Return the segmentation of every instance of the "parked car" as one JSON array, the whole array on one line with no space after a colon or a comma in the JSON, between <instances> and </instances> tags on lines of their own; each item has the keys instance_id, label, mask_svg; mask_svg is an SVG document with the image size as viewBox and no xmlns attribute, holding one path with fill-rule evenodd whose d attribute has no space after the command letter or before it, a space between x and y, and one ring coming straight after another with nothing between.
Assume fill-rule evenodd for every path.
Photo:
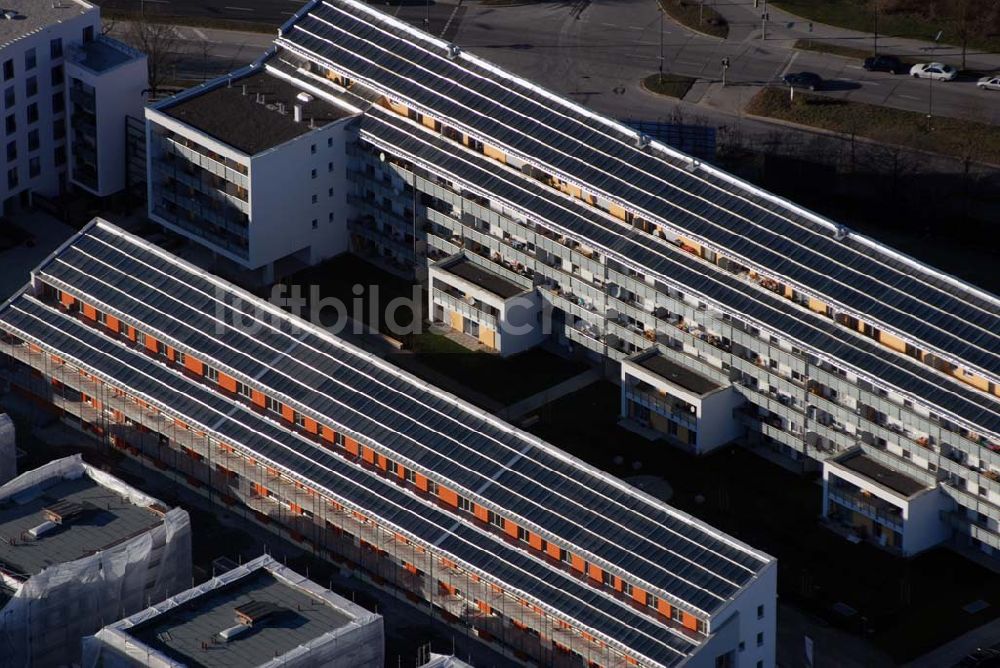
<instances>
[{"instance_id":1,"label":"parked car","mask_svg":"<svg viewBox=\"0 0 1000 668\"><path fill-rule=\"evenodd\" d=\"M865 59L863 63L863 69L870 71L882 71L889 72L893 74L900 74L906 71L905 65L898 57L891 55L877 55Z\"/></svg>"},{"instance_id":2,"label":"parked car","mask_svg":"<svg viewBox=\"0 0 1000 668\"><path fill-rule=\"evenodd\" d=\"M1000 74L983 77L978 80L977 85L980 89L987 90L1000 90Z\"/></svg>"},{"instance_id":3,"label":"parked car","mask_svg":"<svg viewBox=\"0 0 1000 668\"><path fill-rule=\"evenodd\" d=\"M979 648L974 651L965 657L957 664L957 668L997 668L1000 664L1000 650L989 648Z\"/></svg>"},{"instance_id":4,"label":"parked car","mask_svg":"<svg viewBox=\"0 0 1000 668\"><path fill-rule=\"evenodd\" d=\"M823 81L819 75L809 72L787 73L782 79L784 84L792 87L801 88L805 88L811 91L819 90L822 87Z\"/></svg>"},{"instance_id":5,"label":"parked car","mask_svg":"<svg viewBox=\"0 0 1000 668\"><path fill-rule=\"evenodd\" d=\"M948 81L955 79L959 72L952 66L940 63L933 62L931 63L919 63L913 66L910 70L910 74L915 78L924 78Z\"/></svg>"}]
</instances>

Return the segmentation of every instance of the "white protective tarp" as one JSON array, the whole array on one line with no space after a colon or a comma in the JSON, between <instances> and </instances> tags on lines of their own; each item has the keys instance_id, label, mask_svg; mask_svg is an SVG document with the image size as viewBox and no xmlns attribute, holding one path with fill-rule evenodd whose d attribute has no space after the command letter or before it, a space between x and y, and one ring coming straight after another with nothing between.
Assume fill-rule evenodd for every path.
<instances>
[{"instance_id":1,"label":"white protective tarp","mask_svg":"<svg viewBox=\"0 0 1000 668\"><path fill-rule=\"evenodd\" d=\"M153 668L182 668L184 664L176 662L161 652L137 641L129 635L129 628L153 619L220 587L227 586L261 568L268 570L275 578L322 600L352 618L351 622L279 656L263 662L256 668L384 668L384 637L382 617L336 595L265 555L104 628L95 635L84 639L82 668L134 668L138 666Z\"/></svg>"},{"instance_id":2,"label":"white protective tarp","mask_svg":"<svg viewBox=\"0 0 1000 668\"><path fill-rule=\"evenodd\" d=\"M166 512L161 523L106 550L69 562L52 565L24 582L0 613L0 668L38 668L79 664L81 653L81 638L96 632L103 626L184 588L191 583L191 538L189 517L186 511L178 508ZM77 455L49 463L14 479L0 488L0 501L23 495L33 495L61 480L88 476L102 486L142 506L163 505L117 479L86 464Z\"/></svg>"}]
</instances>

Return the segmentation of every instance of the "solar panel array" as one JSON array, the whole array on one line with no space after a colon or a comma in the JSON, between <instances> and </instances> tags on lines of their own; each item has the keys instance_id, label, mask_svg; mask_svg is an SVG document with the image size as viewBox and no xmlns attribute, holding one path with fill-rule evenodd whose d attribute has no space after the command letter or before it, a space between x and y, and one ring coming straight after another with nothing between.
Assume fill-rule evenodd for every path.
<instances>
[{"instance_id":1,"label":"solar panel array","mask_svg":"<svg viewBox=\"0 0 1000 668\"><path fill-rule=\"evenodd\" d=\"M643 272L653 272L664 281L732 313L740 314L760 328L780 333L841 366L845 365L882 385L893 387L982 430L1000 434L1000 406L986 395L958 381L943 382L931 369L905 356L888 356L882 347L819 316L802 312L801 308L782 297L751 284L720 268L715 268L651 236L613 222L584 205L556 194L531 180L498 168L490 159L469 152L459 153L446 141L416 127L389 111L374 106L361 121L361 131L365 140L413 161L432 171L478 187L489 196L496 197L524 213L529 219L542 221Z\"/></svg>"},{"instance_id":2,"label":"solar panel array","mask_svg":"<svg viewBox=\"0 0 1000 668\"><path fill-rule=\"evenodd\" d=\"M285 28L277 43L321 62L327 62L348 76L428 113L592 191L623 203L640 214L664 223L745 263L793 284L853 314L921 343L926 347L1000 378L1000 308L996 299L948 281L928 268L905 263L890 253L854 239L836 240L830 227L807 213L708 169L690 170L685 162L663 152L637 149L634 136L571 104L554 101L551 95L464 54L451 59L443 46L429 38L420 39L378 11L350 0L326 0Z\"/></svg>"},{"instance_id":3,"label":"solar panel array","mask_svg":"<svg viewBox=\"0 0 1000 668\"><path fill-rule=\"evenodd\" d=\"M252 306L231 288L194 270L183 270L171 259L102 224L93 227L35 273L45 282L90 300L141 330L177 342L178 349L303 408L303 412L374 445L390 458L461 492L554 542L564 545L640 586L644 583L682 607L711 614L749 583L769 559L589 468L498 421L406 375L394 367L312 329L304 329L290 319L256 316L263 322L251 330L237 325L237 314L253 311Z\"/></svg>"},{"instance_id":4,"label":"solar panel array","mask_svg":"<svg viewBox=\"0 0 1000 668\"><path fill-rule=\"evenodd\" d=\"M103 334L68 313L21 294L0 315L1 328L39 346L113 386L120 387L186 423L244 451L352 509L374 518L388 529L408 536L419 544L439 554L447 555L491 581L595 632L616 647L664 666L677 665L696 649L698 643L563 570L557 569L506 542L503 538L468 523L456 522L454 514L407 490L383 476L360 467L244 405L240 405L141 352Z\"/></svg>"}]
</instances>

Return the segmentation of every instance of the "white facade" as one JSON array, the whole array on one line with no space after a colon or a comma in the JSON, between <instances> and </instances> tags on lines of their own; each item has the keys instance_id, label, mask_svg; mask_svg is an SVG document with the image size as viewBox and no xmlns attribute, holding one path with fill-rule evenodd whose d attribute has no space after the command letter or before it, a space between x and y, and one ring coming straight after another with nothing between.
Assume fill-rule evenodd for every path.
<instances>
[{"instance_id":1,"label":"white facade","mask_svg":"<svg viewBox=\"0 0 1000 668\"><path fill-rule=\"evenodd\" d=\"M146 110L149 217L157 223L200 244L237 269L257 271L259 280L269 283L278 272L310 265L348 250L347 231L346 127L355 110L342 107L343 117L251 154L170 115L170 107L228 86L240 86L240 77L263 72L280 79L277 73L258 63L233 75L183 93ZM215 211L186 207L170 193L168 170L176 170L178 164L197 166L194 183L182 182L212 198L225 197L223 209ZM283 122L309 124L309 119L296 120L290 108L263 112L284 116ZM202 174L211 174L225 180L225 189L215 185L217 192L210 192ZM301 93L316 97L322 93L299 86Z\"/></svg>"},{"instance_id":2,"label":"white facade","mask_svg":"<svg viewBox=\"0 0 1000 668\"><path fill-rule=\"evenodd\" d=\"M431 265L428 269L428 312L434 320L476 338L484 345L499 352L504 357L525 351L543 341L547 334L541 325L542 301L539 293L531 288L512 284L501 276L495 278L510 289L501 294L449 270L457 263L471 262L459 255ZM476 267L475 270L490 275L489 270Z\"/></svg>"},{"instance_id":3,"label":"white facade","mask_svg":"<svg viewBox=\"0 0 1000 668\"><path fill-rule=\"evenodd\" d=\"M70 45L66 60L67 98L70 142L70 181L97 196L107 196L123 190L126 185L126 117L142 118L148 81L147 57L116 40L99 35L91 43Z\"/></svg>"},{"instance_id":4,"label":"white facade","mask_svg":"<svg viewBox=\"0 0 1000 668\"><path fill-rule=\"evenodd\" d=\"M4 146L0 153L4 160L0 183L0 198L5 213L30 204L32 193L55 197L66 190L68 155L66 57L71 47L94 39L100 32L100 16L97 8L80 0L64 0L58 3L35 0L10 0L3 4L3 9L15 12L16 17L0 25L0 98L3 102Z\"/></svg>"},{"instance_id":5,"label":"white facade","mask_svg":"<svg viewBox=\"0 0 1000 668\"><path fill-rule=\"evenodd\" d=\"M145 530L119 539L120 529L102 536L97 524L79 529L85 540L68 537L63 541L78 541L77 554L98 548L92 554L59 563L59 557L72 551L50 545L66 527L46 522L31 530L38 535L5 536L7 556L27 549L39 555L50 549L52 564L33 574L16 574L0 568L3 587L14 592L0 612L0 666L67 666L80 660L80 638L99 629L102 621L142 609L150 598L163 598L179 591L191 582L191 547L190 524L187 512L179 508L169 510L159 501L107 474L84 463L78 454L25 473L0 487L0 502L13 502L16 507L40 496L44 491L67 481L88 478L101 488L100 497L110 510L130 504L148 513ZM105 539L112 545L102 549L99 543ZM5 522L5 531L9 531L11 523Z\"/></svg>"},{"instance_id":6,"label":"white facade","mask_svg":"<svg viewBox=\"0 0 1000 668\"><path fill-rule=\"evenodd\" d=\"M697 387L681 379L673 382L648 364L648 360L657 358L661 353L654 348L622 361L621 369L621 416L634 418L638 408L644 415L648 410L648 418L639 420L651 428L687 446L694 454L704 454L741 436L742 428L734 415L734 410L745 402L743 397L728 384L718 384L691 371L686 372L690 380L699 383L704 387ZM664 365L676 365L663 357Z\"/></svg>"},{"instance_id":7,"label":"white facade","mask_svg":"<svg viewBox=\"0 0 1000 668\"><path fill-rule=\"evenodd\" d=\"M911 556L941 543L951 536L951 528L945 517L953 508L954 502L939 488L914 484L915 491L907 493L846 466L844 462L858 456L865 456L857 452L849 452L839 457L825 460L823 470L823 516L827 518L841 517L840 523L865 534L859 537L870 539L883 546L892 548L905 556Z\"/></svg>"}]
</instances>

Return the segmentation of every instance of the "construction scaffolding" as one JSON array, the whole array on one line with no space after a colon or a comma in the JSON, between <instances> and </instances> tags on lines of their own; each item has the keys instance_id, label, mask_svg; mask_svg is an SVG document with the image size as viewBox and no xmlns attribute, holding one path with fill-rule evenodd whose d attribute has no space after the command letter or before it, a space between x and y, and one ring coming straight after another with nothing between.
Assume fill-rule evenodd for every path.
<instances>
[{"instance_id":1,"label":"construction scaffolding","mask_svg":"<svg viewBox=\"0 0 1000 668\"><path fill-rule=\"evenodd\" d=\"M504 588L486 573L470 571L431 547L417 544L346 503L328 497L259 461L256 454L220 441L169 416L128 393L27 344L0 339L0 352L24 364L9 369L10 382L19 390L59 410L63 421L109 444L113 448L257 524L318 555L352 569L375 584L391 590L444 621L461 626L499 652L515 660L560 668L578 667L581 660L608 668L628 668L637 664L620 649L574 627L572 620Z\"/></svg>"},{"instance_id":2,"label":"construction scaffolding","mask_svg":"<svg viewBox=\"0 0 1000 668\"><path fill-rule=\"evenodd\" d=\"M182 508L167 510L163 504L115 478L84 463L80 454L55 461L21 475L0 487L0 515L7 506L21 513L18 507L38 497L60 483L85 477L117 497L113 503L125 502L149 511L151 526L124 539L109 535L108 545L87 556L51 565L36 573L18 573L1 563L4 586L14 593L0 612L0 667L21 668L70 665L80 661L80 638L97 631L104 624L147 606L149 601L162 599L188 586L191 581L191 540L189 516ZM33 538L32 550L43 550L60 532L54 531ZM24 543L25 537L2 537L11 548Z\"/></svg>"}]
</instances>

